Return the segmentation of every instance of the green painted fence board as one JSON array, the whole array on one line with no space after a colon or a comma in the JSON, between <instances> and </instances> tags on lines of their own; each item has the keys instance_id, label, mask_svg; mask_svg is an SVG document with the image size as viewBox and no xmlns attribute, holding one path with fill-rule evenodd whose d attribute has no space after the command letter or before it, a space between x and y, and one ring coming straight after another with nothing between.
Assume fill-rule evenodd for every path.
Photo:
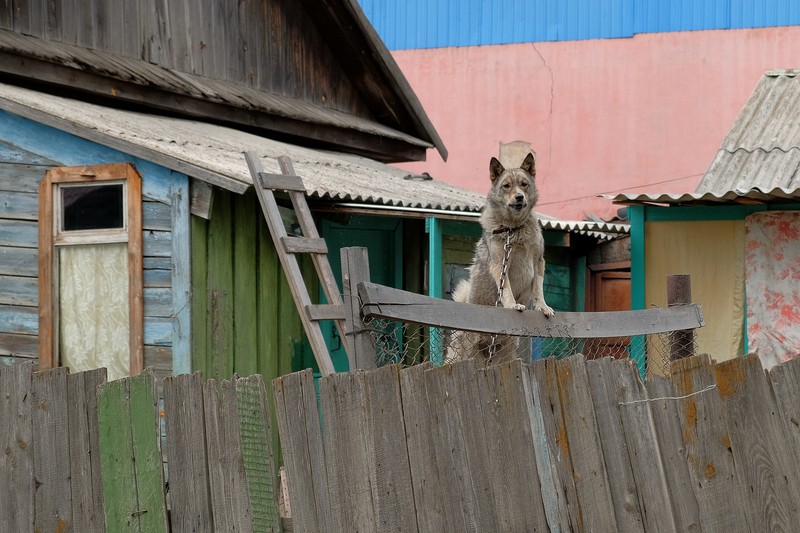
<instances>
[{"instance_id":1,"label":"green painted fence board","mask_svg":"<svg viewBox=\"0 0 800 533\"><path fill-rule=\"evenodd\" d=\"M210 377L208 365L207 342L207 246L208 222L200 217L191 216L192 261L191 268L192 297L191 301L192 311L192 338L191 365L192 369L203 373L204 377Z\"/></svg>"},{"instance_id":2,"label":"green painted fence board","mask_svg":"<svg viewBox=\"0 0 800 533\"><path fill-rule=\"evenodd\" d=\"M234 199L233 226L234 230L233 249L233 273L234 365L235 371L241 375L252 375L258 371L256 354L258 341L257 328L258 315L255 311L257 306L257 234L258 214L254 200L248 194Z\"/></svg>"}]
</instances>

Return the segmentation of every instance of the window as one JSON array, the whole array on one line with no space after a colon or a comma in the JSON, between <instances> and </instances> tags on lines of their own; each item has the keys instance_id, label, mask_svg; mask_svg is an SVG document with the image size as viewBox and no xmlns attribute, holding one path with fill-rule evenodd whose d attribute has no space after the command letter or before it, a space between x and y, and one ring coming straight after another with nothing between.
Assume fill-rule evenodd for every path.
<instances>
[{"instance_id":1,"label":"window","mask_svg":"<svg viewBox=\"0 0 800 533\"><path fill-rule=\"evenodd\" d=\"M106 366L110 380L140 373L143 363L141 178L130 164L111 164L88 167L62 167L49 170L40 186L39 227L39 348L40 368L67 366L74 372Z\"/></svg>"}]
</instances>

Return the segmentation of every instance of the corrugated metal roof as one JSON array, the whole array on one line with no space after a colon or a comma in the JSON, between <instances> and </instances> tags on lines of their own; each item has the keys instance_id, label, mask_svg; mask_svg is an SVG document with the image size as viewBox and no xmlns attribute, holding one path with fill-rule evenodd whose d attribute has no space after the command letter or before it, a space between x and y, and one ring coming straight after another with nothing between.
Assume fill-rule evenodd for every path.
<instances>
[{"instance_id":1,"label":"corrugated metal roof","mask_svg":"<svg viewBox=\"0 0 800 533\"><path fill-rule=\"evenodd\" d=\"M646 203L669 205L695 205L771 203L800 200L800 70L775 70L765 73L731 127L715 157L697 187L694 193L678 194L633 194L603 195L617 203L629 204Z\"/></svg>"},{"instance_id":2,"label":"corrugated metal roof","mask_svg":"<svg viewBox=\"0 0 800 533\"><path fill-rule=\"evenodd\" d=\"M261 155L265 172L281 173L277 157L286 155L292 159L295 170L302 178L311 197L372 204L472 212L480 210L484 202L484 196L436 180L406 179L409 172L362 157L319 151L279 142L230 128L196 121L120 110L51 95L0 83L0 109L42 123L156 163L171 169L236 192L244 192L252 183L243 153L251 150Z\"/></svg>"},{"instance_id":3,"label":"corrugated metal roof","mask_svg":"<svg viewBox=\"0 0 800 533\"><path fill-rule=\"evenodd\" d=\"M551 41L630 37L638 33L744 28L795 25L800 23L800 4L794 0L705 0L685 0L669 2L662 0L527 0L359 0L366 14L390 49L409 49Z\"/></svg>"}]
</instances>

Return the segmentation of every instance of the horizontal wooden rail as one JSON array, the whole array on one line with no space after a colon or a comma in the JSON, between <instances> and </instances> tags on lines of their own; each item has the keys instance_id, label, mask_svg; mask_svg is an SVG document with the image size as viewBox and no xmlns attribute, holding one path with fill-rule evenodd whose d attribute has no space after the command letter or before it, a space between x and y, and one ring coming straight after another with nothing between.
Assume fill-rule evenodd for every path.
<instances>
[{"instance_id":1,"label":"horizontal wooden rail","mask_svg":"<svg viewBox=\"0 0 800 533\"><path fill-rule=\"evenodd\" d=\"M699 328L705 324L700 306L693 304L633 311L603 312L559 312L549 319L541 312L529 310L522 311L461 303L432 298L372 283L359 283L358 288L363 317L395 320L451 329L522 336L583 338L625 337Z\"/></svg>"}]
</instances>

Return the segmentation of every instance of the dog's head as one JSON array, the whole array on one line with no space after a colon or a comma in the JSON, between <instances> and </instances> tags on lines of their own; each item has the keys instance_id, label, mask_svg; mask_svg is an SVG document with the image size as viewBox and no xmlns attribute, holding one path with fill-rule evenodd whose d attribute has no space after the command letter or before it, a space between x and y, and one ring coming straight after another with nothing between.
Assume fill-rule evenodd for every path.
<instances>
[{"instance_id":1,"label":"dog's head","mask_svg":"<svg viewBox=\"0 0 800 533\"><path fill-rule=\"evenodd\" d=\"M518 213L522 219L528 215L538 199L538 194L535 183L535 158L530 152L525 158L520 167L507 169L494 157L490 160L490 177L492 185L488 200L495 208L501 208L512 214Z\"/></svg>"}]
</instances>

